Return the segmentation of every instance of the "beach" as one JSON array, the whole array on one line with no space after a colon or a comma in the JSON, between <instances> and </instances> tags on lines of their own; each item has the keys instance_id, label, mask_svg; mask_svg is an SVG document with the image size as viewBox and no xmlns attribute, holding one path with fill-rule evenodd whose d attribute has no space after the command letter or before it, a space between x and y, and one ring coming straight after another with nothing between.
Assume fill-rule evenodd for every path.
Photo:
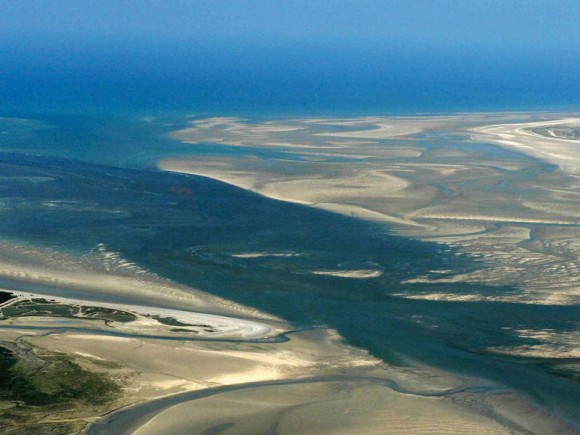
<instances>
[{"instance_id":1,"label":"beach","mask_svg":"<svg viewBox=\"0 0 580 435\"><path fill-rule=\"evenodd\" d=\"M494 282L530 285L530 291L515 300L577 304L578 275L573 265L554 266L557 260L548 246L565 246L573 256L579 212L574 161L578 147L574 140L546 137L531 132L534 128L574 124L576 118L554 119L555 114L542 114L548 121L526 122L533 114L460 115L444 117L386 118L288 120L287 126L280 121L266 129L236 118L202 120L193 127L173 133L174 137L192 144L214 142L234 147L244 145L247 138L251 138L254 150L284 152L270 159L257 154L243 158L211 157L164 159L157 164L161 169L210 177L277 199L295 202L367 220L391 225L400 234L462 247L463 251L485 257ZM554 164L562 164L562 171L549 172L538 166L534 170L542 180L530 187L529 192L517 197L513 192L528 179L524 173L535 163L497 153L485 153L477 141L486 141L513 149L515 145L505 143L505 135L516 134L521 143L516 149ZM469 135L463 147L432 144L428 132L445 135L445 131ZM549 285L549 291L541 293L551 279L549 270L557 271L560 292ZM533 245L536 233L545 237L545 247L539 250L520 248ZM319 131L337 126L349 129L341 133ZM502 267L506 254L514 266L509 270ZM546 150L557 146L562 155L554 156ZM509 124L486 125L503 118ZM528 228L535 225L542 226L531 235ZM565 231L571 237L565 242L559 238ZM491 251L487 240L499 242ZM519 124L511 121L519 116L523 119ZM480 274L475 281L487 282ZM353 143L352 138L367 140ZM471 281L470 277L463 275L462 280ZM526 264L535 264L530 271Z\"/></svg>"},{"instance_id":2,"label":"beach","mask_svg":"<svg viewBox=\"0 0 580 435\"><path fill-rule=\"evenodd\" d=\"M358 431L384 433L574 433L578 396L570 379L576 375L578 268L574 258L580 248L573 176L540 160L474 140L472 130L519 119L528 124L535 114L477 114L434 117L337 119L295 118L246 122L239 118L198 119L169 136L179 139L180 155L170 154L166 137L150 161L160 168L125 168L39 156L5 155L0 163L11 170L0 192L7 211L0 251L0 284L12 298L3 303L0 327L6 347L33 366L37 358L55 365L64 354L86 378L98 373L119 387L105 404L79 404L45 419L39 410L24 408L31 423L89 433L157 433L163 426L176 433L218 430L251 434L261 431L335 433ZM44 225L38 229L37 213L42 213Z\"/></svg>"}]
</instances>

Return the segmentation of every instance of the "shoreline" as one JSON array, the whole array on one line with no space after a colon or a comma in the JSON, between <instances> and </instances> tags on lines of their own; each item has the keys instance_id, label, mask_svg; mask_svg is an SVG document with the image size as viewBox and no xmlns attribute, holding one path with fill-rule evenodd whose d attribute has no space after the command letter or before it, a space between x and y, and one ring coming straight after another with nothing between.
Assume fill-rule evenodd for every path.
<instances>
[{"instance_id":1,"label":"shoreline","mask_svg":"<svg viewBox=\"0 0 580 435\"><path fill-rule=\"evenodd\" d=\"M479 413L474 414L475 422L479 418L489 418L493 421L502 425L502 429L509 429L506 433L518 432L524 430L533 431L534 425L545 425L543 430L551 431L555 430L570 431L575 430L575 424L569 422L561 416L554 415L546 408L535 402L524 393L508 388L497 386L499 392L498 397L499 408L494 410L495 414ZM179 393L166 398L170 402L183 396L183 401L164 407L157 412L153 412L143 421L130 419L130 429L126 433L134 433L146 435L152 435L156 432L149 432L145 429L156 419L161 419L157 424L165 426L171 423L162 416L167 412L182 405L187 405L195 398L190 400L186 397L193 396L201 398L215 394L213 389L207 390L203 389L198 391ZM216 394L222 394L222 388L224 391L252 388L253 384L248 385L241 384L230 384L216 388ZM141 404L146 410L148 402L120 409L111 415L111 421L114 421L116 415L124 415L127 410L129 415L133 410L141 409ZM284 379L277 381L265 381L255 384L280 385L302 383L302 379ZM107 433L107 428L99 428L96 424L91 426L86 434L94 434ZM342 272L322 271L322 273L340 277ZM425 371L440 370L434 367L422 366ZM373 272L359 278L375 278L375 273ZM463 376L460 372L454 373L449 371L448 376ZM455 405L443 405L441 412L449 406L451 411ZM499 429L491 430L490 434L501 433ZM484 427L478 428L479 433L486 433ZM387 378L383 378L383 382L390 382ZM479 383L486 378L478 378ZM467 409L468 414L474 411ZM452 431L448 434L457 433L456 431ZM490 403L496 403L494 398ZM481 387L475 387L476 391ZM510 356L509 352L504 354ZM250 254L250 258L254 256Z\"/></svg>"},{"instance_id":2,"label":"shoreline","mask_svg":"<svg viewBox=\"0 0 580 435\"><path fill-rule=\"evenodd\" d=\"M542 304L544 300L571 305L580 302L575 286L580 284L580 276L571 270L561 291L555 293L547 278L549 269L559 268L564 261L553 258L552 246L559 244L559 227L568 227L572 238L580 216L575 180L560 172L546 174L541 166L534 167L532 159L519 157L520 150L510 155L473 145L473 131L492 127L503 121L519 128L525 125L561 124L561 119L552 119L562 114L546 113L518 115L510 112L438 117L372 117L345 119L282 119L246 124L242 118L211 118L191 121L192 126L169 135L175 139L191 144L193 157L160 158L156 163L159 170L208 177L274 199L301 204L380 224L387 224L397 235L462 247L466 253L485 257L489 260L503 256L508 248L513 252L512 262L523 270L537 255L537 250L520 249L527 241L521 238L518 245L508 240L504 246L491 247L492 232L514 231L507 238L520 237L521 230L538 226L554 229L542 231L550 246L542 260L546 265L542 272L513 276L500 262L492 265L493 275L474 274L473 280L498 283L520 286L523 282L527 294L536 296L525 302ZM352 143L351 134L390 122L398 129L416 121L424 133ZM524 169L530 170L535 181L530 196L516 197L509 185L523 183L518 178L527 178ZM213 155L206 149L214 142L224 147L246 146L244 156L229 157L220 150ZM460 138L460 144L447 149L445 139L434 145L429 133L442 138L458 132L470 139ZM347 137L326 136L325 130L337 122L349 128ZM503 146L490 139L487 143L500 146L510 154L514 147ZM204 144L204 154L196 155L196 144ZM282 150L284 155L268 156L270 149ZM530 122L532 116L550 120ZM303 143L317 152L303 150ZM342 157L334 157L339 147ZM483 231L489 232L486 236L476 237ZM404 137L404 146L397 141Z\"/></svg>"},{"instance_id":3,"label":"shoreline","mask_svg":"<svg viewBox=\"0 0 580 435\"><path fill-rule=\"evenodd\" d=\"M451 213L442 213L436 209L444 209L436 203L427 207L419 207L419 211L388 218L389 214L382 211L377 213L382 219L376 217L372 220L396 225L396 231L406 236L435 241L442 244L454 244L488 250L486 239L494 240L495 233L505 232L510 235L506 245L511 247L511 243L525 243L519 239L520 229L538 225L547 227L545 233L549 238L548 228L568 227L572 232L578 224L577 220L571 220L571 212L564 208L561 214L521 213L501 214L502 208L491 209L487 217L482 212L476 213L466 207L461 214L455 211ZM316 184L320 185L320 177L312 178L313 182L303 189L289 187L286 191L274 190L270 187L284 181L287 171L293 178L296 171L299 180L302 171L306 171L307 165L299 162L295 164L293 159L283 160L267 169L266 166L260 166L260 160L255 158L238 161L217 155L210 160L203 157L189 160L185 157L158 160L158 166L160 170L179 172L215 179L271 198L300 203L307 206L328 209L327 204L336 203L332 210L355 218L366 217L352 211L361 206L361 200L348 199L348 194L341 193L325 180L321 180L327 195L333 196L334 192L339 192L334 200L306 200L307 196L316 194ZM323 156L328 155L329 162L335 152L336 142L330 148L309 142L308 148L296 145L288 139L295 133L291 133L283 140L285 152L300 156L312 156L310 149L315 148L320 161L324 161ZM232 146L243 145L247 147L252 146L256 149L267 149L281 146L279 142L272 141L269 130L264 137L252 137L248 143L227 137L218 143ZM506 298L506 302L522 301L541 305L545 303L574 305L578 294L572 287L568 301L564 298L569 296L560 296L547 289L546 296L539 296L537 300L529 300ZM340 146L342 154L350 146L354 147L350 154L353 161L373 163L369 156L376 144L365 143L351 144L344 141L344 147ZM211 142L205 134L203 121L189 131L183 129L177 138L193 145L199 142ZM462 173L468 167L457 163L454 167L429 163L424 165L426 171L437 172L447 177ZM523 168L527 163L523 162L506 160L491 160L490 169L481 170L482 174L490 173L498 166L507 173ZM367 130L362 130L362 134L357 132L332 135L317 133L317 137L329 136L334 140L343 137L350 140L354 138L367 139ZM463 233L446 235L447 227L445 222L450 222L449 226L459 222L467 228L473 225L473 230ZM241 132L245 131L246 126L240 124L240 119L227 119L224 134L230 134L237 129ZM399 163L395 160L392 175L406 174L400 170L408 170L413 167L409 162ZM401 191L408 196L416 184L416 179L404 175L405 184ZM485 271L472 273L473 278L467 275L458 277L457 282L485 277ZM441 300L453 300L454 295L435 294L420 296L427 300L431 297ZM463 300L478 303L489 299L466 296ZM326 166L322 163L307 163L314 168L333 168L332 163ZM396 188L389 186L391 190L383 197L392 198L397 197ZM350 182L339 173L337 187L341 184ZM484 251L487 258L491 260L494 253ZM304 143L304 135L295 139L300 143ZM447 153L454 158L462 156L459 152L453 154ZM446 278L440 278L440 283L451 282ZM431 278L423 282L439 282L435 279ZM391 142L392 136L388 135L384 138ZM211 131L211 135L216 135L220 127L215 131ZM216 123L209 127L215 129L220 120ZM466 153L471 152L467 144L465 148ZM552 124L558 124L561 120L553 120ZM393 158L394 154L386 154L389 159ZM470 127L459 130L469 132ZM275 133L288 134L287 130ZM560 182L559 173L554 178ZM186 131L193 136L182 135ZM366 155L363 160L359 159L362 154ZM472 240L476 240L478 244L474 246ZM378 159L380 154L376 153L374 157ZM373 130L372 136L379 133ZM195 147L191 153L195 156ZM321 120L313 120L315 124ZM250 124L246 128L254 128ZM384 153L390 152L388 147ZM521 252L527 256L529 252ZM501 297L493 300L501 301ZM313 186L314 190L307 190ZM413 222L412 226L406 223ZM444 200L446 195L441 195ZM553 356L548 351L547 355ZM406 141L413 138L405 138ZM563 189L567 194L568 190Z\"/></svg>"},{"instance_id":4,"label":"shoreline","mask_svg":"<svg viewBox=\"0 0 580 435\"><path fill-rule=\"evenodd\" d=\"M0 309L21 301L43 299L51 303L59 303L63 304L106 308L113 310L118 310L140 316L138 330L145 337L148 329L160 329L159 321L149 321L145 318L159 319L168 318L184 325L208 324L215 330L208 334L201 332L200 338L206 336L219 339L230 338L254 340L259 339L267 339L284 332L282 329L273 327L257 321L250 321L230 316L221 316L199 312L175 310L156 307L81 300L35 293L12 290L0 289L0 292L12 293L17 298L0 305ZM117 330L126 331L121 326L117 324Z\"/></svg>"},{"instance_id":5,"label":"shoreline","mask_svg":"<svg viewBox=\"0 0 580 435\"><path fill-rule=\"evenodd\" d=\"M435 140L428 135L356 141L349 137L317 135L326 127L313 123L309 129L289 127L277 123L255 130L258 146L245 145L244 155L229 159L211 153L188 162L218 172L245 180L255 189L281 198L292 192L305 204L357 217L366 213L391 226L373 226L373 237L342 239L323 233L347 252L362 254L359 259L337 254L301 242L277 246L247 238L272 232L268 220L237 238L226 232L214 243L192 238L158 250L149 245L185 235L183 228L202 229L232 225L240 203L250 211L260 203L264 210L277 211L266 201L203 181L189 183L186 177L133 172L136 187L151 178L152 211L144 207L133 192L115 198L104 210L135 204L127 210L145 214L148 220L127 222L135 227L126 240L143 240L144 250L137 254L121 242L106 244L101 232L79 248L88 254L76 260L29 245L19 251L14 244L4 243L1 274L33 289L33 284L53 283L56 293L75 306L86 296L124 302L100 308L133 308L136 313L143 300L155 295L147 304L168 307L154 308L137 325L164 328L153 316L170 317L180 323L198 323L198 329L211 322L189 314L179 314L180 309L218 314L212 318L227 331L252 334L252 329L223 326L219 314L284 329L284 320L268 314L271 304L251 298L272 298L282 276L321 289L320 308L328 286L347 291L378 290L389 283L389 257L370 251L347 249L362 240L371 245L395 224L397 231L409 238L438 239L442 250L447 246L460 246L461 254L481 253L491 268L494 257L522 269L521 275L511 275L512 269L479 270L450 277L453 267L421 268L421 275L411 276L419 283L442 285L449 283L498 282L498 277L528 284L521 293L505 293L505 302L545 304L548 295L572 305L574 269L569 268L570 286L555 292L536 276L561 285L565 282L561 273L557 282L548 272L556 269L560 256L573 255L575 228L561 225L572 209L563 201L529 216L531 207L546 206L531 196L516 204L497 182L499 178L518 187L520 170L529 171L525 183L537 175L525 160L470 148L463 142L448 148L447 130L434 130ZM501 431L498 427L560 428L523 391L500 386L499 364L486 366L496 371L492 395L484 376L464 377L460 369L446 371L440 355L454 355L469 367L482 362L477 356L451 351L430 338L430 320L425 302L411 302L420 309L403 325L396 313L387 314L395 321L376 324L399 327L402 334L415 332L415 341L392 346L393 365L349 344L357 341L339 308L325 314L332 322L317 329L291 332L291 340L224 338L207 331L208 339L187 337L185 331L169 331L178 337L169 339L161 334L147 336L133 333L115 336L97 330L93 319L27 316L2 330L4 339L27 343L38 352L61 352L88 366L96 361L121 365L105 371L121 376L126 397L141 401L227 385L231 386L287 379L289 383L305 375L329 380L317 386L287 384L278 388L258 387L177 405L154 416L141 430L147 435L166 424L202 424L209 429L233 421L238 429L249 426L262 433L278 422L288 431L314 412L323 428L331 428L339 408L361 428L357 415L348 413L358 403L361 415L375 412L373 401L386 413L380 418L404 417L398 432L419 419L423 428L435 428L443 421L455 428ZM525 330L509 324L515 330L501 334L536 340L529 351L556 360L575 339L572 334L539 334L534 324ZM191 221L215 203L204 202L206 193L224 193L233 206L214 215L202 213L199 221ZM564 411L572 402L563 381L547 388L548 377L539 373L538 382L548 398L561 391ZM479 287L467 287L466 297L489 303L496 296L491 285L478 294ZM410 280L395 297L398 310L417 295ZM176 259L191 281L165 279L163 272L175 279L180 269L163 268L164 258ZM570 190L556 172L541 181L566 196ZM450 301L464 293L444 295L419 284L421 297ZM425 350L409 353L434 363L432 367L405 358L403 352L424 344ZM179 283L200 283L218 273L223 280L208 281L207 294ZM358 315L381 321L383 317L370 301ZM101 172L84 165L82 175L100 186ZM158 223L159 210L171 207L178 219ZM387 347L392 336L374 336L369 328L365 337ZM110 179L111 186L129 186L126 173ZM263 270L266 286L250 279L255 270ZM398 392L381 387L380 382L395 382L403 388ZM294 216L322 216L296 206ZM523 349L506 346L494 350L510 355ZM383 379L375 385L361 385L353 379ZM231 414L233 401L246 406L241 414ZM265 417L248 422L247 415L260 411ZM242 133L256 127L235 123ZM430 397L414 397L411 391L428 392ZM468 313L479 304L456 307ZM69 235L67 223L60 229L65 240ZM242 305L252 301L265 312ZM401 407L391 416L389 402ZM303 227L302 232L320 229L319 225ZM453 390L453 400L439 394ZM282 152L270 155L267 151L271 146ZM168 325L169 329L185 329L184 325ZM480 197L483 205L468 200L489 193ZM260 218L249 213L246 223ZM191 266L201 272L187 275ZM275 414L263 408L274 404ZM364 133L370 126L356 124ZM485 215L503 220L481 220ZM326 261L315 262L319 252ZM477 221L459 220L474 215ZM272 310L282 317L288 311ZM309 143L311 136L323 141ZM540 372L527 368L530 376ZM208 410L196 415L196 408ZM45 209L55 210L52 202ZM232 289L221 293L222 286Z\"/></svg>"},{"instance_id":6,"label":"shoreline","mask_svg":"<svg viewBox=\"0 0 580 435\"><path fill-rule=\"evenodd\" d=\"M491 125L475 128L471 130L474 139L491 141L504 147L514 149L539 159L558 166L566 172L576 175L580 174L580 140L561 137L552 134L548 136L536 133L532 129L554 126L554 127L571 125L580 129L580 118L575 117L548 121L544 121L510 124L501 124Z\"/></svg>"}]
</instances>

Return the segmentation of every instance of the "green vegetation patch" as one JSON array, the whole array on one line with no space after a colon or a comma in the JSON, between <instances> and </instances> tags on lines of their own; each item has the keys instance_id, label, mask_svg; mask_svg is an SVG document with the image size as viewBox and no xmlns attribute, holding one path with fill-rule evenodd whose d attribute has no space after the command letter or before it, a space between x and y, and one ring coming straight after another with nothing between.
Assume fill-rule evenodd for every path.
<instances>
[{"instance_id":1,"label":"green vegetation patch","mask_svg":"<svg viewBox=\"0 0 580 435\"><path fill-rule=\"evenodd\" d=\"M152 318L165 325L172 326L192 326L192 325L178 321L177 319L170 317L162 317L157 315L153 315Z\"/></svg>"},{"instance_id":2,"label":"green vegetation patch","mask_svg":"<svg viewBox=\"0 0 580 435\"><path fill-rule=\"evenodd\" d=\"M38 423L31 423L29 420L31 415L23 414L28 422L23 422L21 426L16 426L4 421L0 417L0 433L8 435L67 435L80 433L85 424L81 422L64 422L50 423L46 422ZM18 416L19 412L15 412L13 416Z\"/></svg>"},{"instance_id":3,"label":"green vegetation patch","mask_svg":"<svg viewBox=\"0 0 580 435\"><path fill-rule=\"evenodd\" d=\"M20 301L0 309L0 312L4 318L15 317L35 316L81 318L102 320L106 322L130 322L136 320L136 316L128 312L112 309L100 307L88 307L47 301L43 299L31 299L33 300Z\"/></svg>"},{"instance_id":4,"label":"green vegetation patch","mask_svg":"<svg viewBox=\"0 0 580 435\"><path fill-rule=\"evenodd\" d=\"M99 319L108 321L125 322L132 322L138 318L133 314L128 312L112 309L100 307L82 307L82 316L85 318Z\"/></svg>"},{"instance_id":5,"label":"green vegetation patch","mask_svg":"<svg viewBox=\"0 0 580 435\"><path fill-rule=\"evenodd\" d=\"M30 349L17 354L8 349L0 347L0 410L0 434L63 434L78 433L86 424L82 417L98 415L108 408L104 408L120 396L121 390L118 384L105 374L86 370L69 357L59 353L39 354Z\"/></svg>"},{"instance_id":6,"label":"green vegetation patch","mask_svg":"<svg viewBox=\"0 0 580 435\"><path fill-rule=\"evenodd\" d=\"M100 405L115 399L120 392L119 386L103 374L89 371L84 369L67 356L60 354L42 357L40 365L37 361L30 363L25 357L19 358L9 350L0 347L0 400L10 400L23 402L27 405L54 405L74 401L80 401L90 405Z\"/></svg>"},{"instance_id":7,"label":"green vegetation patch","mask_svg":"<svg viewBox=\"0 0 580 435\"><path fill-rule=\"evenodd\" d=\"M81 310L75 306L64 304L47 302L47 301L39 299L35 299L30 301L21 301L5 307L1 310L4 317L44 316L73 317Z\"/></svg>"},{"instance_id":8,"label":"green vegetation patch","mask_svg":"<svg viewBox=\"0 0 580 435\"><path fill-rule=\"evenodd\" d=\"M202 328L207 331L211 332L215 331L211 325L203 324L189 324L181 322L176 319L172 317L162 317L157 315L153 315L152 318L165 325L172 326L180 326L185 327L185 326ZM176 328L178 329L172 329L172 331L183 331L194 332L190 330L182 329Z\"/></svg>"}]
</instances>

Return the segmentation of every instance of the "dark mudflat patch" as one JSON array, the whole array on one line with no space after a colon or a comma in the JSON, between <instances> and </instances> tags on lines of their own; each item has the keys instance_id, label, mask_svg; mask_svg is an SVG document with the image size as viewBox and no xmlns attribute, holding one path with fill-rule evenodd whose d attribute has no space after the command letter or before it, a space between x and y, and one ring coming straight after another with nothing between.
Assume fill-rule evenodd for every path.
<instances>
[{"instance_id":1,"label":"dark mudflat patch","mask_svg":"<svg viewBox=\"0 0 580 435\"><path fill-rule=\"evenodd\" d=\"M15 297L12 293L4 291L0 291L0 304L2 304L11 300L15 298Z\"/></svg>"}]
</instances>

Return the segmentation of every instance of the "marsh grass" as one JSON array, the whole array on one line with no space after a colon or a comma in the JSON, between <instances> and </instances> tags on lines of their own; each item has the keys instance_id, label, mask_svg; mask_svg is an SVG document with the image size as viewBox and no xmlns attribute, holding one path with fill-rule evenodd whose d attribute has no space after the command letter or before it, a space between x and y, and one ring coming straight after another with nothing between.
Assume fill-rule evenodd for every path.
<instances>
[{"instance_id":1,"label":"marsh grass","mask_svg":"<svg viewBox=\"0 0 580 435\"><path fill-rule=\"evenodd\" d=\"M83 415L83 409L92 409L104 406L118 398L121 392L120 385L105 374L87 370L75 362L72 358L62 354L54 353L35 354L33 361L25 355L17 355L9 349L0 347L0 399L6 406L0 408L0 433L70 433L72 423L43 421L57 414ZM77 421L73 426L81 423Z\"/></svg>"}]
</instances>

